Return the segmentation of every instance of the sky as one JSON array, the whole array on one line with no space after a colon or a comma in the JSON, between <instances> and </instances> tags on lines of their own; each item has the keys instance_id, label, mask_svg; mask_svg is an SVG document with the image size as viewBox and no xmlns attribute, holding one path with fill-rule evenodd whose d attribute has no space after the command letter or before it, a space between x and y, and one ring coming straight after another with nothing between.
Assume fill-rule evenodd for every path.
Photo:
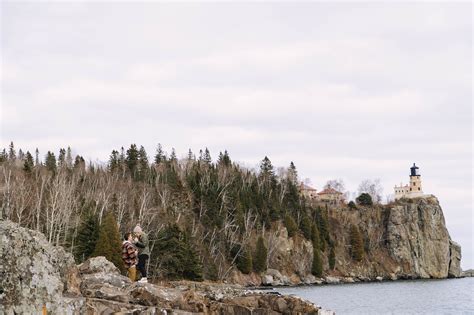
<instances>
[{"instance_id":1,"label":"sky","mask_svg":"<svg viewBox=\"0 0 474 315\"><path fill-rule=\"evenodd\" d=\"M21 2L1 1L1 33L0 147L7 147L13 140L17 149L45 152L68 146L89 160L105 162L112 150L135 143L144 146L151 156L160 142L169 153L174 146L179 157L208 146L214 159L222 150L228 150L232 160L254 168L266 154L276 167L287 167L293 160L302 179L308 178L319 191L328 179L341 178L349 191L355 192L361 180L380 178L386 195L393 193L394 184L408 183L409 168L415 161L420 168L424 192L436 195L442 205L451 237L463 247L463 269L473 268L472 99L472 7L471 3L376 3L327 3L323 2L275 3L211 3Z\"/></svg>"}]
</instances>

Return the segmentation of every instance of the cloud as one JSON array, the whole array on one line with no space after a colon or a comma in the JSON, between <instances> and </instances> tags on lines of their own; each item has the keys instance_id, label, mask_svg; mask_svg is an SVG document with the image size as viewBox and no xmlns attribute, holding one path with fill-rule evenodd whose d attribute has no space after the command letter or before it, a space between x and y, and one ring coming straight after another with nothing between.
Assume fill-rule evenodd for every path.
<instances>
[{"instance_id":1,"label":"cloud","mask_svg":"<svg viewBox=\"0 0 474 315\"><path fill-rule=\"evenodd\" d=\"M319 189L327 179L342 177L353 192L364 178L381 178L386 193L390 193L393 185L406 180L407 167L414 161L422 166L426 190L439 196L452 235L461 239L463 248L468 248L472 225L465 218L471 216L472 182L472 24L470 4L394 3L347 4L343 3L211 3L187 4L144 3L140 4L82 3L4 3L2 7L1 146L6 147L12 139L19 148L32 151L38 146L41 154L69 145L88 159L106 161L111 150L135 143L144 145L151 155L159 141L170 151L175 146L179 155L209 147L213 156L227 148L233 159L253 168L267 154L277 167L294 161L302 178L309 177ZM462 265L472 267L473 261L468 258Z\"/></svg>"}]
</instances>

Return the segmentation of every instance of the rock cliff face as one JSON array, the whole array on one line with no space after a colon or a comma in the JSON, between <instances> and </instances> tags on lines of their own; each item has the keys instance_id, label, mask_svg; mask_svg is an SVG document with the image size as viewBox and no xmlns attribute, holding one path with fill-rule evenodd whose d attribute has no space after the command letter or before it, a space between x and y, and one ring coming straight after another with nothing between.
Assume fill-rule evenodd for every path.
<instances>
[{"instance_id":1,"label":"rock cliff face","mask_svg":"<svg viewBox=\"0 0 474 315\"><path fill-rule=\"evenodd\" d=\"M186 282L172 283L165 287L146 283L131 283L127 277L121 275L116 267L103 257L92 258L76 267L71 256L59 247L51 246L42 234L20 227L16 224L6 221L0 221L0 314L41 314L44 310L51 314L85 314L89 315L102 314L264 314L334 314L329 311L323 311L320 307L295 297L246 290L237 286Z\"/></svg>"},{"instance_id":2,"label":"rock cliff face","mask_svg":"<svg viewBox=\"0 0 474 315\"><path fill-rule=\"evenodd\" d=\"M280 226L277 235L273 240L274 248L269 258L269 270L260 278L263 285L273 285L326 282L331 283L389 279L436 278L461 277L460 263L461 257L461 247L451 240L445 224L443 212L435 196L427 196L422 198L398 201L387 206L359 207L353 210L346 207L328 208L328 215L330 235L334 243L336 256L336 265L334 270L329 270L328 259L329 249L322 255L325 272L323 279L318 279L310 275L313 252L311 242L298 235L288 239L285 229ZM360 263L354 262L350 256L350 247L349 228L351 224L358 226L363 236L365 248L365 257Z\"/></svg>"}]
</instances>

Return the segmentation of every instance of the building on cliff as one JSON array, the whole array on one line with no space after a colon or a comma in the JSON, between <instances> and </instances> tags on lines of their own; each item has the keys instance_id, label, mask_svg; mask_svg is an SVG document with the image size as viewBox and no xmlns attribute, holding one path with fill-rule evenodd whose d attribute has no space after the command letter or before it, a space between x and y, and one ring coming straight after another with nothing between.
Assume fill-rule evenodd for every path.
<instances>
[{"instance_id":1,"label":"building on cliff","mask_svg":"<svg viewBox=\"0 0 474 315\"><path fill-rule=\"evenodd\" d=\"M400 186L394 186L395 200L403 198L414 198L423 196L423 193L421 180L421 176L419 173L419 168L413 162L413 166L410 169L410 183L406 185L400 184Z\"/></svg>"},{"instance_id":2,"label":"building on cliff","mask_svg":"<svg viewBox=\"0 0 474 315\"><path fill-rule=\"evenodd\" d=\"M332 188L327 188L317 194L317 201L325 202L327 203L334 204L338 204L342 202L344 202L344 194Z\"/></svg>"},{"instance_id":3,"label":"building on cliff","mask_svg":"<svg viewBox=\"0 0 474 315\"><path fill-rule=\"evenodd\" d=\"M302 182L301 183L299 187L300 194L304 196L306 198L312 200L316 199L317 195L317 190L314 188L307 185Z\"/></svg>"}]
</instances>

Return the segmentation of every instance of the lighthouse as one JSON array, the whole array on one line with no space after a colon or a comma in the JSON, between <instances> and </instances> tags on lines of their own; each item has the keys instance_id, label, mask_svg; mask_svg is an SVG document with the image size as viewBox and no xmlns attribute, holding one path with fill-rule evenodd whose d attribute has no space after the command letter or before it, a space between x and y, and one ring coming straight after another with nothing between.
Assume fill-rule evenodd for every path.
<instances>
[{"instance_id":1,"label":"lighthouse","mask_svg":"<svg viewBox=\"0 0 474 315\"><path fill-rule=\"evenodd\" d=\"M394 186L395 199L406 198L414 198L423 196L422 184L421 180L421 176L419 172L419 168L414 162L413 165L410 169L410 175L409 177L410 181L408 185L399 184L400 186Z\"/></svg>"}]
</instances>

